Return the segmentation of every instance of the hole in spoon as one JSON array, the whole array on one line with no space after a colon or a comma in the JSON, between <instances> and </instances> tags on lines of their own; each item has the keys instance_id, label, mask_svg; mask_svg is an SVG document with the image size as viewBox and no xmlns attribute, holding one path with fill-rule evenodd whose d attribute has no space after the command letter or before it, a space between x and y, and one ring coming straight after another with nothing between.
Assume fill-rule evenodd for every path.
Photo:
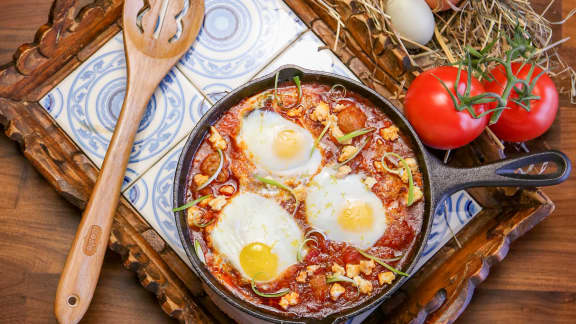
<instances>
[{"instance_id":1,"label":"hole in spoon","mask_svg":"<svg viewBox=\"0 0 576 324\"><path fill-rule=\"evenodd\" d=\"M72 307L76 307L77 306L79 301L79 297L75 295L71 295L67 298L67 302L68 306Z\"/></svg>"}]
</instances>

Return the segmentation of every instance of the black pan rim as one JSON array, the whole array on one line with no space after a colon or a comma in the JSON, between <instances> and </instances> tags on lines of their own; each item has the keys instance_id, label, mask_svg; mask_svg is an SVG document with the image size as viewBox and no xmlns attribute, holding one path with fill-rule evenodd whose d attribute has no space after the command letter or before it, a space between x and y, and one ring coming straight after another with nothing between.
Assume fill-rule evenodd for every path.
<instances>
[{"instance_id":1,"label":"black pan rim","mask_svg":"<svg viewBox=\"0 0 576 324\"><path fill-rule=\"evenodd\" d=\"M201 141L205 136L209 126L220 118L222 114L247 95L240 94L247 89L272 82L272 88L276 73L280 71L292 71L305 79L314 78L334 79L341 83L352 86L353 91L373 102L377 106L385 106L381 108L394 122L412 142L412 147L418 159L425 184L423 187L425 200L421 230L413 244L418 245L411 248L411 258L405 271L410 274L414 269L424 249L431 229L434 210L433 206L434 200L430 172L430 163L428 154L424 146L407 120L397 108L385 98L365 85L351 79L331 73L309 70L293 65L284 65L268 75L255 79L237 88L219 100L197 123L187 139L179 158L175 174L173 191L174 207L183 203L182 199L186 189L185 181L189 170L185 166L195 141ZM181 242L194 271L206 285L233 307L258 318L277 323L330 322L351 318L379 305L387 299L403 285L409 278L403 277L397 281L389 289L376 294L358 305L330 314L325 318L284 316L279 312L271 311L241 299L216 280L196 255L185 218L185 213L174 212L176 224ZM256 93L262 90L256 90L252 94Z\"/></svg>"}]
</instances>

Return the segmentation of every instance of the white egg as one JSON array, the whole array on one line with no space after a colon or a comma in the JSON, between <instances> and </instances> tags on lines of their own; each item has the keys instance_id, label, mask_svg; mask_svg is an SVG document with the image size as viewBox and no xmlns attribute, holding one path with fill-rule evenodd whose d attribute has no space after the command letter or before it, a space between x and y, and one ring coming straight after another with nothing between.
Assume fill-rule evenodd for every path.
<instances>
[{"instance_id":1,"label":"white egg","mask_svg":"<svg viewBox=\"0 0 576 324\"><path fill-rule=\"evenodd\" d=\"M386 12L390 17L392 26L399 35L417 43L424 45L430 41L434 33L435 22L433 12L425 0L388 0ZM418 47L408 42L403 43L408 47Z\"/></svg>"},{"instance_id":2,"label":"white egg","mask_svg":"<svg viewBox=\"0 0 576 324\"><path fill-rule=\"evenodd\" d=\"M306 202L306 216L310 225L324 232L329 240L346 242L358 248L365 249L374 245L383 235L387 226L385 209L380 199L362 183L362 175L352 174L340 179L335 177L336 171L331 168L327 167L312 179L308 187Z\"/></svg>"},{"instance_id":3,"label":"white egg","mask_svg":"<svg viewBox=\"0 0 576 324\"><path fill-rule=\"evenodd\" d=\"M248 114L243 120L239 136L239 142L244 146L249 157L256 165L264 169L272 175L281 177L308 176L314 174L318 169L322 161L321 152L317 149L311 154L315 139L309 131L298 125L284 118L276 112L257 110Z\"/></svg>"},{"instance_id":4,"label":"white egg","mask_svg":"<svg viewBox=\"0 0 576 324\"><path fill-rule=\"evenodd\" d=\"M289 213L278 204L275 200L252 193L238 193L222 211L217 223L210 234L214 248L232 264L246 279L267 282L275 279L280 275L290 266L297 263L297 255L300 244L303 240L303 233Z\"/></svg>"}]
</instances>

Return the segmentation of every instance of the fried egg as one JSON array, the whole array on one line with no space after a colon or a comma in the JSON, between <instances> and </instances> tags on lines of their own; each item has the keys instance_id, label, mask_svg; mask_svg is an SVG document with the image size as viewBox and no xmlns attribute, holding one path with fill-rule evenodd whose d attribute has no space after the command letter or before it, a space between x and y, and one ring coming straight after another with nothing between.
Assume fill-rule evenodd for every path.
<instances>
[{"instance_id":1,"label":"fried egg","mask_svg":"<svg viewBox=\"0 0 576 324\"><path fill-rule=\"evenodd\" d=\"M322 161L322 154L317 148L312 152L315 140L311 133L302 127L284 118L276 112L260 110L256 110L248 114L243 120L239 136L239 142L244 146L249 157L254 163L272 175L283 177L306 176L314 174L318 169Z\"/></svg>"},{"instance_id":2,"label":"fried egg","mask_svg":"<svg viewBox=\"0 0 576 324\"><path fill-rule=\"evenodd\" d=\"M300 244L304 238L301 230L289 213L278 204L275 200L252 193L238 193L222 211L216 224L210 235L214 248L222 255L248 280L254 279L255 281L266 282L276 279L290 266L297 263L297 255Z\"/></svg>"},{"instance_id":3,"label":"fried egg","mask_svg":"<svg viewBox=\"0 0 576 324\"><path fill-rule=\"evenodd\" d=\"M385 209L380 199L362 183L362 175L352 174L340 179L335 177L336 171L330 167L326 167L312 179L308 186L306 204L306 215L308 223L314 227L324 232L329 240L346 242L358 248L365 249L374 245L383 235L387 226Z\"/></svg>"}]
</instances>

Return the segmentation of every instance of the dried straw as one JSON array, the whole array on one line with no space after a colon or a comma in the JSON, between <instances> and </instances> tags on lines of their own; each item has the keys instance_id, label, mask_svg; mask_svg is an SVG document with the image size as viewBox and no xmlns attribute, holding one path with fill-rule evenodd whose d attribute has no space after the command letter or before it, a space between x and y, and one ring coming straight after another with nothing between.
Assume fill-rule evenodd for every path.
<instances>
[{"instance_id":1,"label":"dried straw","mask_svg":"<svg viewBox=\"0 0 576 324\"><path fill-rule=\"evenodd\" d=\"M391 26L389 16L385 14L387 0L357 0L355 1L371 18L377 31L387 34L408 56L413 64L424 69L434 66L452 63L463 58L468 47L480 50L496 38L496 42L489 54L493 56L504 57L505 53L509 48L505 36L512 37L515 27L519 24L527 35L532 38L533 46L537 49L534 58L539 66L550 73L556 80L570 79L569 89L560 88L561 93L569 94L572 103L576 103L576 73L572 67L567 66L558 54L558 46L569 39L567 38L552 43L552 25L561 24L576 14L576 9L571 10L568 15L559 21L551 21L545 17L555 0L550 0L549 4L541 13L537 13L531 5L530 0L462 0L457 9L436 13L436 27L434 40L425 46L417 45L417 49L408 50L404 47L403 42L414 43L399 36ZM341 27L345 27L336 5L343 0L313 0L325 8L338 23L338 35ZM338 46L336 42L334 49Z\"/></svg>"}]
</instances>

